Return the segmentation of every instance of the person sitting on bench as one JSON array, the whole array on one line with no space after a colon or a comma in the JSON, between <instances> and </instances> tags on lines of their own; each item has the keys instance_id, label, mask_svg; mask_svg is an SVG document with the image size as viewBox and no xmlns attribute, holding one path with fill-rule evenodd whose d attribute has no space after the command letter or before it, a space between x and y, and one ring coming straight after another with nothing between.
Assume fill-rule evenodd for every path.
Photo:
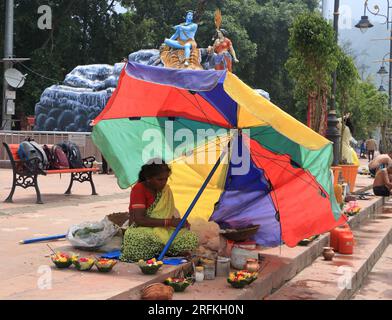
<instances>
[{"instance_id":1,"label":"person sitting on bench","mask_svg":"<svg viewBox=\"0 0 392 320\"><path fill-rule=\"evenodd\" d=\"M386 169L382 169L377 172L373 185L373 191L376 196L390 197L390 191L392 188L392 164L390 164Z\"/></svg>"}]
</instances>

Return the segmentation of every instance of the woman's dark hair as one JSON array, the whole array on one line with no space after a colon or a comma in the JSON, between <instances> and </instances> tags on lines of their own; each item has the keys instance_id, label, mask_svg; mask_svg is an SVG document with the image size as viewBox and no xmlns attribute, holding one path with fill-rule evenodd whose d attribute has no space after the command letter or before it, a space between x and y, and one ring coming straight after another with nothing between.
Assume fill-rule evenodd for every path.
<instances>
[{"instance_id":1,"label":"woman's dark hair","mask_svg":"<svg viewBox=\"0 0 392 320\"><path fill-rule=\"evenodd\" d=\"M167 172L171 175L171 170L169 166L161 159L157 158L149 160L145 165L143 165L140 172L139 173L139 178L138 182L143 182L150 178L160 175L162 173Z\"/></svg>"},{"instance_id":2,"label":"woman's dark hair","mask_svg":"<svg viewBox=\"0 0 392 320\"><path fill-rule=\"evenodd\" d=\"M352 122L350 118L347 118L345 121L345 125L349 128L352 135L354 135L354 127Z\"/></svg>"},{"instance_id":3,"label":"woman's dark hair","mask_svg":"<svg viewBox=\"0 0 392 320\"><path fill-rule=\"evenodd\" d=\"M228 33L227 30L223 29L219 29L222 33L224 37L228 37ZM215 34L212 40L214 41L219 38L218 36L218 32L215 32Z\"/></svg>"}]
</instances>

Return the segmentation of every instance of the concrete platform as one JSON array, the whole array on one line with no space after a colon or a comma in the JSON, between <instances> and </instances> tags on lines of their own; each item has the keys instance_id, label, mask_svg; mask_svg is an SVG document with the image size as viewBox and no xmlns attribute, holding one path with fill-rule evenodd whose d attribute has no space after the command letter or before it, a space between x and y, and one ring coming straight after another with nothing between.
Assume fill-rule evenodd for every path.
<instances>
[{"instance_id":1,"label":"concrete platform","mask_svg":"<svg viewBox=\"0 0 392 320\"><path fill-rule=\"evenodd\" d=\"M91 197L89 184L75 184L74 194L70 196L62 195L68 185L69 175L41 177L40 186L45 204L41 205L35 204L35 193L33 189L17 190L14 199L15 203L11 204L0 203L0 258L8 263L2 263L0 267L0 299L139 299L141 289L150 283L161 282L169 276L178 274L181 268L166 266L155 276L146 276L141 274L136 265L119 263L115 272L108 274L101 274L95 271L84 273L74 269L60 270L53 268L49 257L50 251L45 242L28 245L18 245L19 240L28 238L65 233L71 225L86 221L98 221L110 213L127 211L129 200L129 190L122 190L118 187L114 175L95 175L94 178L99 196ZM270 249L260 248L260 252L265 256L265 263L257 281L245 289L234 289L222 278L195 284L182 293L175 294L174 299L207 300L239 300L243 299L258 300L266 297L278 289L286 282L293 278L320 256L323 247L328 245L329 238L327 233L306 247L289 248L285 246ZM368 200L358 202L363 209L360 214L350 220L350 224L357 227L370 218L383 203L383 198L372 197ZM0 200L5 199L10 189L11 170L0 169ZM368 186L371 181L367 176L358 176L359 184L357 190L361 191ZM52 289L39 289L47 274L50 269L52 284ZM49 242L54 249L65 250L70 249L66 241ZM184 269L191 267L185 264Z\"/></svg>"},{"instance_id":2,"label":"concrete platform","mask_svg":"<svg viewBox=\"0 0 392 320\"><path fill-rule=\"evenodd\" d=\"M243 289L234 289L227 283L226 278L217 278L214 280L206 280L201 283L196 283L184 292L175 294L174 300L260 300L265 298L281 287L287 282L313 263L321 254L324 247L329 245L329 233L321 236L309 245L304 247L300 246L293 248L282 246L278 248L259 249L259 251L265 258L264 264L257 280L249 286ZM363 209L358 215L350 218L349 224L357 227L369 218L374 218L378 210L380 210L384 202L382 198L376 197L371 197L371 199L358 201ZM126 293L130 299L138 299L140 288L135 288Z\"/></svg>"},{"instance_id":3,"label":"concrete platform","mask_svg":"<svg viewBox=\"0 0 392 320\"><path fill-rule=\"evenodd\" d=\"M388 202L381 211L372 216L357 228L353 230L356 243L353 255L346 255L336 254L335 258L331 261L325 261L323 257L317 258L312 265L304 270L280 289L266 299L271 300L313 300L348 299L355 293L380 257L392 241L392 202Z\"/></svg>"}]
</instances>

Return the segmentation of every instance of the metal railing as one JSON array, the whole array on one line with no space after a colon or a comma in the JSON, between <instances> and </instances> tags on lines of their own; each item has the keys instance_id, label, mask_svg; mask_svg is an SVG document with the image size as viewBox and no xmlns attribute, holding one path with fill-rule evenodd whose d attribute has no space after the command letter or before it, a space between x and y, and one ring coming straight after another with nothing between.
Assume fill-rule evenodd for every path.
<instances>
[{"instance_id":1,"label":"metal railing","mask_svg":"<svg viewBox=\"0 0 392 320\"><path fill-rule=\"evenodd\" d=\"M93 144L91 137L91 133L87 132L63 132L41 131L0 131L0 161L9 160L4 148L3 149L2 143L4 142L8 144L18 144L24 140L29 137L38 143L44 145L44 144L51 145L65 141L71 141L78 145L81 153L82 157L94 156L98 162L101 162L102 160L101 154L97 147Z\"/></svg>"}]
</instances>

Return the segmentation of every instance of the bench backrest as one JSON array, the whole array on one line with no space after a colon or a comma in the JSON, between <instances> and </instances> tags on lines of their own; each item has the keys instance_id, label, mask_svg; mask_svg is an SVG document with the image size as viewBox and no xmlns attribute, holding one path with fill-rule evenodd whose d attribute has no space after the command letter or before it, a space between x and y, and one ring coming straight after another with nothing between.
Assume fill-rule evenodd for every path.
<instances>
[{"instance_id":1,"label":"bench backrest","mask_svg":"<svg viewBox=\"0 0 392 320\"><path fill-rule=\"evenodd\" d=\"M9 149L9 153L10 153L13 159L11 159L9 160L19 161L21 160L18 153L19 145L20 144L8 144L4 143L4 145L7 145ZM49 148L53 147L51 146L53 145L48 145Z\"/></svg>"},{"instance_id":2,"label":"bench backrest","mask_svg":"<svg viewBox=\"0 0 392 320\"><path fill-rule=\"evenodd\" d=\"M18 153L19 144L9 144L8 146L11 154L13 158L14 161L18 161L21 160Z\"/></svg>"}]
</instances>

